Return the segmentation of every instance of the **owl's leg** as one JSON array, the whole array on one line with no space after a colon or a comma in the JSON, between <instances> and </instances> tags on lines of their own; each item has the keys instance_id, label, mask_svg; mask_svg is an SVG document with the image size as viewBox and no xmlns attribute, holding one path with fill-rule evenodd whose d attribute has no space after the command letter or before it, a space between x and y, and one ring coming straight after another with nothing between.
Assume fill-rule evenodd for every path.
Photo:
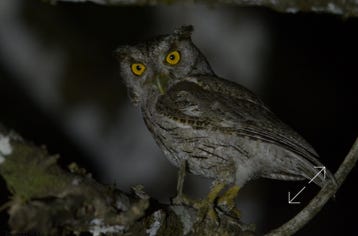
<instances>
[{"instance_id":1,"label":"owl's leg","mask_svg":"<svg viewBox=\"0 0 358 236\"><path fill-rule=\"evenodd\" d=\"M192 200L187 197L183 194L183 188L186 171L187 160L182 160L179 168L177 186L177 195L172 199L172 203L180 205L181 204L192 205Z\"/></svg>"},{"instance_id":2,"label":"owl's leg","mask_svg":"<svg viewBox=\"0 0 358 236\"><path fill-rule=\"evenodd\" d=\"M183 195L183 188L184 182L186 171L186 165L187 161L186 160L182 160L181 163L178 175L177 190L177 196L182 197Z\"/></svg>"},{"instance_id":3,"label":"owl's leg","mask_svg":"<svg viewBox=\"0 0 358 236\"><path fill-rule=\"evenodd\" d=\"M236 200L240 187L236 185L234 185L234 186L228 189L218 200L217 205L223 210L228 213L230 213L234 216L238 218L239 218L240 214L238 209L236 207Z\"/></svg>"},{"instance_id":4,"label":"owl's leg","mask_svg":"<svg viewBox=\"0 0 358 236\"><path fill-rule=\"evenodd\" d=\"M221 182L214 182L213 186L211 187L210 192L209 192L207 197L207 201L211 203L215 203L214 202L223 188L225 187L225 184Z\"/></svg>"}]
</instances>

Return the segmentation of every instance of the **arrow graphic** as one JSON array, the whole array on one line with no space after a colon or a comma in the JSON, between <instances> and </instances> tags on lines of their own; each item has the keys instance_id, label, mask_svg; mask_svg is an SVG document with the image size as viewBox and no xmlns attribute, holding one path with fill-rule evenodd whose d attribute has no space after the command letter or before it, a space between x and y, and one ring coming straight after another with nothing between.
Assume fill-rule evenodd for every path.
<instances>
[{"instance_id":1,"label":"arrow graphic","mask_svg":"<svg viewBox=\"0 0 358 236\"><path fill-rule=\"evenodd\" d=\"M326 167L324 166L316 166L313 168L317 169L321 169L320 170L308 183L309 184L317 177L319 176L322 171L323 173L323 177L325 180L326 176Z\"/></svg>"},{"instance_id":2,"label":"arrow graphic","mask_svg":"<svg viewBox=\"0 0 358 236\"><path fill-rule=\"evenodd\" d=\"M289 191L288 194L288 203L291 204L300 204L300 202L294 202L294 199L307 187L303 187L291 200L290 193Z\"/></svg>"},{"instance_id":3,"label":"arrow graphic","mask_svg":"<svg viewBox=\"0 0 358 236\"><path fill-rule=\"evenodd\" d=\"M324 166L314 166L315 169L320 169L316 174L314 177L312 177L308 183L309 184L314 181L315 177L316 179L323 171L323 177L325 180L326 176L326 167ZM289 191L288 194L288 204L299 204L302 202L295 201L293 200L297 198L297 197L306 187L304 186L291 200L291 195Z\"/></svg>"}]
</instances>

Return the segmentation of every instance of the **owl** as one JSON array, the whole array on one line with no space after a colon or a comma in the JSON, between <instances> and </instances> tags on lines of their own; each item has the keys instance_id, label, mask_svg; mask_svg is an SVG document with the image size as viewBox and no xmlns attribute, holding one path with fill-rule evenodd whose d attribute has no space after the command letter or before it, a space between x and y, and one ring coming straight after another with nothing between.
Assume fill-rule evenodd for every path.
<instances>
[{"instance_id":1,"label":"owl","mask_svg":"<svg viewBox=\"0 0 358 236\"><path fill-rule=\"evenodd\" d=\"M297 180L310 179L317 174L316 166L323 166L318 160L318 154L301 136L275 116L271 110L252 92L241 85L219 77L215 74L206 58L194 44L191 39L192 26L182 26L171 34L159 36L153 39L133 45L120 46L116 51L120 67L120 74L127 88L131 102L140 109L144 122L168 160L177 167L186 162L186 172L214 179L216 183L220 183L242 187L250 180L261 177L282 180ZM324 175L319 175L313 181L322 188L325 182ZM327 171L327 179L333 179L331 172Z\"/></svg>"}]
</instances>

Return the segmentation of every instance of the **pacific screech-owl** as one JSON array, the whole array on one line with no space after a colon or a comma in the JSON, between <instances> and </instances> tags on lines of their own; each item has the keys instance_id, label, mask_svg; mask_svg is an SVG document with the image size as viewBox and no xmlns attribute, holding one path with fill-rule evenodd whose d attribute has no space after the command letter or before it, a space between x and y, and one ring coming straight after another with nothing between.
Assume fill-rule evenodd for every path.
<instances>
[{"instance_id":1,"label":"pacific screech-owl","mask_svg":"<svg viewBox=\"0 0 358 236\"><path fill-rule=\"evenodd\" d=\"M131 102L140 108L145 122L157 143L172 164L179 166L183 159L187 161L187 172L208 177L229 184L236 184L241 187L251 179L262 177L283 180L301 180L305 178L312 178L318 171L313 167L322 165L317 159L318 155L312 147L296 132L277 118L263 102L254 94L243 86L218 77L211 68L206 58L193 43L191 39L192 26L184 26L175 30L172 34L160 36L154 39L133 45L122 46L117 49L116 54L120 64L120 73L128 89ZM320 186L324 184L323 174L314 179L316 184ZM327 176L333 180L332 174L327 170Z\"/></svg>"}]
</instances>

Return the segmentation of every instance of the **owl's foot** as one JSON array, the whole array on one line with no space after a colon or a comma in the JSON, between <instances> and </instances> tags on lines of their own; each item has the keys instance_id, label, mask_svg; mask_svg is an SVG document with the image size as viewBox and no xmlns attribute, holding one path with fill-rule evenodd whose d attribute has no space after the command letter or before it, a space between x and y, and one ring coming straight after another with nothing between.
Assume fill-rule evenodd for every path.
<instances>
[{"instance_id":1,"label":"owl's foot","mask_svg":"<svg viewBox=\"0 0 358 236\"><path fill-rule=\"evenodd\" d=\"M207 197L207 198L197 202L193 205L198 211L197 216L199 221L202 221L206 219L212 220L218 223L219 223L218 217L215 208L215 202L218 197L219 194L225 186L225 184L223 183L216 183L211 189Z\"/></svg>"},{"instance_id":2,"label":"owl's foot","mask_svg":"<svg viewBox=\"0 0 358 236\"><path fill-rule=\"evenodd\" d=\"M239 210L236 207L236 200L240 187L236 185L227 190L218 200L217 204L221 210L222 209L224 212L228 213L237 218L239 218L240 214Z\"/></svg>"}]
</instances>

